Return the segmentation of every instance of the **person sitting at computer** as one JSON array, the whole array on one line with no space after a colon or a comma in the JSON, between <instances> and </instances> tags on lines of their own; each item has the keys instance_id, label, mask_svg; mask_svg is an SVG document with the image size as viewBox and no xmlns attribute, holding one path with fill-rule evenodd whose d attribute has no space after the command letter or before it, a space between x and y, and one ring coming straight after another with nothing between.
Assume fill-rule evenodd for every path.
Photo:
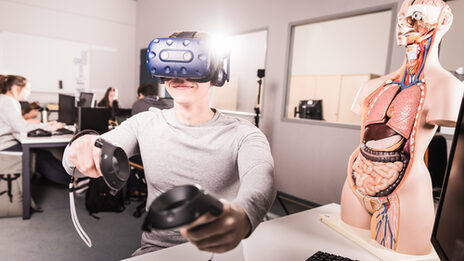
<instances>
[{"instance_id":1,"label":"person sitting at computer","mask_svg":"<svg viewBox=\"0 0 464 261\"><path fill-rule=\"evenodd\" d=\"M27 81L25 77L14 75L0 75L0 150L9 151L22 151L21 144L18 142L17 137L26 135L29 131L40 128L45 130L52 131L63 127L62 123L56 122L41 124L37 124L29 123L23 118L19 101L24 100L28 94L27 85ZM68 184L70 179L57 160L49 151L43 150L34 150L37 155L36 162L37 160L36 170L41 174L53 181L60 184Z\"/></svg>"},{"instance_id":2,"label":"person sitting at computer","mask_svg":"<svg viewBox=\"0 0 464 261\"><path fill-rule=\"evenodd\" d=\"M98 102L97 106L102 107L108 107L111 111L111 116L112 120L114 120L119 108L118 101L118 91L116 88L112 87L108 87L103 98Z\"/></svg>"},{"instance_id":3,"label":"person sitting at computer","mask_svg":"<svg viewBox=\"0 0 464 261\"><path fill-rule=\"evenodd\" d=\"M132 109L131 115L133 115L146 111L151 107L155 107L159 109L168 109L173 107L164 100L159 97L160 96L155 95L157 87L150 83L144 83L139 86L137 92L138 96L138 100L133 104Z\"/></svg>"},{"instance_id":4,"label":"person sitting at computer","mask_svg":"<svg viewBox=\"0 0 464 261\"><path fill-rule=\"evenodd\" d=\"M37 124L42 122L38 118L37 120L37 116L38 116L40 112L44 110L44 108L40 106L40 104L36 101L30 103L26 101L20 101L21 106L21 110L23 118L29 123ZM47 123L50 125L58 127L62 125L56 121L48 121Z\"/></svg>"},{"instance_id":5,"label":"person sitting at computer","mask_svg":"<svg viewBox=\"0 0 464 261\"><path fill-rule=\"evenodd\" d=\"M34 102L30 103L26 101L21 101L21 110L23 118L29 123L41 123L41 121L36 117L38 116L40 111L43 109L39 104L38 102Z\"/></svg>"},{"instance_id":6,"label":"person sitting at computer","mask_svg":"<svg viewBox=\"0 0 464 261\"><path fill-rule=\"evenodd\" d=\"M199 184L208 192L223 199L223 213L217 217L207 214L202 216L193 223L178 230L155 230L143 233L141 247L133 255L143 254L189 241L196 245L200 250L214 252L225 252L234 248L257 227L271 206L276 194L273 176L274 165L268 141L262 132L252 124L246 120L224 115L216 109L210 108L210 91L212 86L222 86L225 82L219 83L225 76L220 65L210 67L207 79L192 80L184 78L169 78L165 80L166 89L174 100L174 109L164 110L152 108L148 111L133 116L111 131L101 135L102 138L123 148L128 156L132 156L136 151L140 151L143 160L148 188L147 206L150 206L154 199L163 192L176 185ZM90 177L102 176L99 165L101 150L93 145L100 136L94 135L83 135L77 137L65 150L63 164L68 173L79 172ZM173 33L170 38L187 38L191 41L206 40L210 39L204 34L189 32ZM166 76L154 75L161 78Z\"/></svg>"}]
</instances>

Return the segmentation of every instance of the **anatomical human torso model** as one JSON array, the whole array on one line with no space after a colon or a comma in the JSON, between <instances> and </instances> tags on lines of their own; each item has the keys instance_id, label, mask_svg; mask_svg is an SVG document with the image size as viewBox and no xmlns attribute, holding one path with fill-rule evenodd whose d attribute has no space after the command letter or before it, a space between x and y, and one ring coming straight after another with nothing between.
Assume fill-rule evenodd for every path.
<instances>
[{"instance_id":1,"label":"anatomical human torso model","mask_svg":"<svg viewBox=\"0 0 464 261\"><path fill-rule=\"evenodd\" d=\"M382 246L405 254L428 254L431 250L430 237L433 226L434 212L431 180L424 159L424 154L438 126L454 126L460 105L463 89L462 83L440 66L438 59L438 45L444 33L449 29L453 17L447 4L440 0L405 0L398 16L398 44L406 46L406 58L402 67L393 73L367 82L359 91L352 108L356 112L362 113L361 137L361 144L350 157L347 178L342 192L341 205L341 217L344 222L355 227L370 229L372 238Z\"/></svg>"}]
</instances>

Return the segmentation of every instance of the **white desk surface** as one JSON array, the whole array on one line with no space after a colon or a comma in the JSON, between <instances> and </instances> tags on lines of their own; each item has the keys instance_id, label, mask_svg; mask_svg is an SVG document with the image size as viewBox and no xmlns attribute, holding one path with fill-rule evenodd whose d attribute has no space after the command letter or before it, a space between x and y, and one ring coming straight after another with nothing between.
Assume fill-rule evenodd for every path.
<instances>
[{"instance_id":1,"label":"white desk surface","mask_svg":"<svg viewBox=\"0 0 464 261\"><path fill-rule=\"evenodd\" d=\"M21 136L18 141L22 144L34 144L53 143L66 143L70 141L73 136L73 134L68 134L64 135L54 135L46 137L33 137Z\"/></svg>"},{"instance_id":2,"label":"white desk surface","mask_svg":"<svg viewBox=\"0 0 464 261\"><path fill-rule=\"evenodd\" d=\"M261 223L250 237L242 242L237 248L224 254L215 254L213 261L239 261L243 260L250 261L284 261L291 260L304 261L313 254L318 251L323 251L356 259L365 261L376 260L381 260L338 233L320 221L320 214L340 213L340 206L337 204L331 204ZM190 242L177 246L129 259L132 261L155 260L169 260L208 261L211 254L197 250Z\"/></svg>"}]
</instances>

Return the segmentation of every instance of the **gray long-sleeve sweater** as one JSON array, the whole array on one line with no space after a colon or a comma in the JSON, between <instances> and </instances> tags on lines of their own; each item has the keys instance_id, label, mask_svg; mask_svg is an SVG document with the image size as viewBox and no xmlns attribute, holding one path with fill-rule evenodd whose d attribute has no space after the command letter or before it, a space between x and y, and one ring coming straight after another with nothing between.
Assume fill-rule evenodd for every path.
<instances>
[{"instance_id":1,"label":"gray long-sleeve sweater","mask_svg":"<svg viewBox=\"0 0 464 261\"><path fill-rule=\"evenodd\" d=\"M273 178L273 160L267 139L260 130L247 121L232 117L226 116L216 111L214 117L208 122L197 125L188 125L180 122L176 117L173 110L159 110L151 107L150 111L138 114L125 121L119 127L101 136L106 140L122 147L130 156L139 150L143 161L148 188L147 209L156 197L174 186L188 184L198 184L209 193L219 198L223 198L238 204L244 209L254 230L271 206L275 195L275 190ZM186 242L177 230L155 230L150 233L144 233L142 237L142 247L151 245L163 247L167 247ZM68 173L72 173L71 163L65 150L63 164Z\"/></svg>"},{"instance_id":2,"label":"gray long-sleeve sweater","mask_svg":"<svg viewBox=\"0 0 464 261\"><path fill-rule=\"evenodd\" d=\"M51 128L46 124L33 124L29 123L22 117L21 110L21 106L19 102L12 97L8 96L9 95L0 94L0 150L3 150L12 146L18 143L17 139L21 136L25 136L28 131L35 129L40 128L51 131Z\"/></svg>"}]
</instances>

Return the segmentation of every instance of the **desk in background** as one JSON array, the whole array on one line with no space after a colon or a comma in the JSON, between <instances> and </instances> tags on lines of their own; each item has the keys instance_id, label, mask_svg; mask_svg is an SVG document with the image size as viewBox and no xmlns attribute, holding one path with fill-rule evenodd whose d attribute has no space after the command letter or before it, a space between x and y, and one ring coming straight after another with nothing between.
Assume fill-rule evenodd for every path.
<instances>
[{"instance_id":1,"label":"desk in background","mask_svg":"<svg viewBox=\"0 0 464 261\"><path fill-rule=\"evenodd\" d=\"M30 150L33 148L44 148L65 147L69 142L74 135L58 135L60 136L40 137L21 137L19 140L22 146L22 161L23 183L23 219L30 219L30 198L31 194L30 185L30 175L31 177L30 168Z\"/></svg>"},{"instance_id":2,"label":"desk in background","mask_svg":"<svg viewBox=\"0 0 464 261\"><path fill-rule=\"evenodd\" d=\"M235 249L224 254L215 254L213 261L260 261L264 260L269 261L277 261L296 260L303 261L318 251L323 251L355 259L366 261L380 260L380 259L338 233L320 221L320 214L334 214L340 212L340 206L336 204L330 204L324 206L301 212L262 223L248 239L242 241L242 244ZM198 251L191 243L186 243L181 245L136 257L127 259L131 261L158 260L172 260L207 261L211 255L210 253Z\"/></svg>"}]
</instances>

